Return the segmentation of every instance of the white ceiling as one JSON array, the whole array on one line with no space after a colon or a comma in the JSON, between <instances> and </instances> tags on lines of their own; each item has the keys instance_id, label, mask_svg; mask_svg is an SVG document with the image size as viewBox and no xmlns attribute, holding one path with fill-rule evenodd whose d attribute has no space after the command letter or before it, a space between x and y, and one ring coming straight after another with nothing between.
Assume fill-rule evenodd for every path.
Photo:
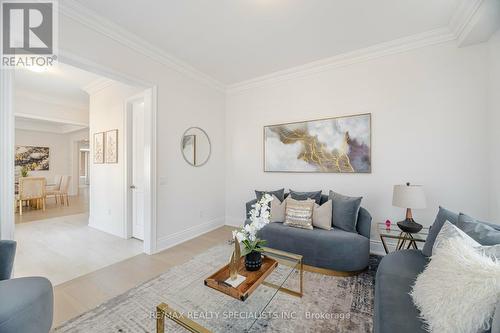
<instances>
[{"instance_id":1,"label":"white ceiling","mask_svg":"<svg viewBox=\"0 0 500 333\"><path fill-rule=\"evenodd\" d=\"M60 134L65 134L88 128L86 126L74 125L61 122L46 120L37 119L15 116L15 125L16 129L33 131L37 131L53 133Z\"/></svg>"},{"instance_id":2,"label":"white ceiling","mask_svg":"<svg viewBox=\"0 0 500 333\"><path fill-rule=\"evenodd\" d=\"M89 96L82 88L86 86L92 82L97 80L100 76L94 74L62 63L58 63L53 67L48 67L44 72L34 72L30 70L22 68L15 71L15 89L24 93L30 94L42 95L51 100L58 100L63 104L68 104L88 108L88 102Z\"/></svg>"},{"instance_id":3,"label":"white ceiling","mask_svg":"<svg viewBox=\"0 0 500 333\"><path fill-rule=\"evenodd\" d=\"M447 27L452 16L463 0L269 0L151 0L140 3L134 0L120 0L118 10L116 1L88 0L77 0L80 4L119 25L144 40L225 84L232 84L384 42L416 34Z\"/></svg>"}]
</instances>

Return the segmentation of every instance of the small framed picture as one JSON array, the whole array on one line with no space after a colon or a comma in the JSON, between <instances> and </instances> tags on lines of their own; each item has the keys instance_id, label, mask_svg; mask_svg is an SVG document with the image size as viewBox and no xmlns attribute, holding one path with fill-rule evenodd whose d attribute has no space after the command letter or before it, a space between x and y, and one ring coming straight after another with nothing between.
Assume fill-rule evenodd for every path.
<instances>
[{"instance_id":1,"label":"small framed picture","mask_svg":"<svg viewBox=\"0 0 500 333\"><path fill-rule=\"evenodd\" d=\"M105 162L113 164L118 163L118 130L111 130L106 132L105 137Z\"/></svg>"},{"instance_id":2,"label":"small framed picture","mask_svg":"<svg viewBox=\"0 0 500 333\"><path fill-rule=\"evenodd\" d=\"M104 162L104 132L94 133L94 141L93 145L94 155L94 164L103 164Z\"/></svg>"}]
</instances>

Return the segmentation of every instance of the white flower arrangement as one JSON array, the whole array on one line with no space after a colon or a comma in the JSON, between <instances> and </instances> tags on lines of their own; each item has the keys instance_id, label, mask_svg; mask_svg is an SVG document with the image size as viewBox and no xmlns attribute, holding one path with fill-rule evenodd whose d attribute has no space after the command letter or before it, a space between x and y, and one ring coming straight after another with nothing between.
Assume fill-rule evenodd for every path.
<instances>
[{"instance_id":1,"label":"white flower arrangement","mask_svg":"<svg viewBox=\"0 0 500 333\"><path fill-rule=\"evenodd\" d=\"M242 253L243 256L254 251L262 252L266 241L257 238L257 232L270 222L271 215L270 212L270 204L273 198L270 194L264 194L260 200L252 206L254 208L249 212L251 223L246 225L240 231L233 231L233 239L235 236L237 240L244 245Z\"/></svg>"}]
</instances>

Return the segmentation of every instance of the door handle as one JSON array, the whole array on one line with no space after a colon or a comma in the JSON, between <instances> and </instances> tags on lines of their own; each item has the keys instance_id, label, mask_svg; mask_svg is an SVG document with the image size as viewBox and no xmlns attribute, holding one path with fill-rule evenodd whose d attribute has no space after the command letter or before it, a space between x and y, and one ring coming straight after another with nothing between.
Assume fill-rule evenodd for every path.
<instances>
[{"instance_id":1,"label":"door handle","mask_svg":"<svg viewBox=\"0 0 500 333\"><path fill-rule=\"evenodd\" d=\"M136 189L136 186L135 185L131 185L130 188L131 189Z\"/></svg>"}]
</instances>

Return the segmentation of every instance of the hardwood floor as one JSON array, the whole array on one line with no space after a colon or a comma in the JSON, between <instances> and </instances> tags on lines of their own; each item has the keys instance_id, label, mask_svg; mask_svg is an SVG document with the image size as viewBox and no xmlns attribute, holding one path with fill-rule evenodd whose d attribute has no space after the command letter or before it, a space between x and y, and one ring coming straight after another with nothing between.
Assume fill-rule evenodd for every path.
<instances>
[{"instance_id":1,"label":"hardwood floor","mask_svg":"<svg viewBox=\"0 0 500 333\"><path fill-rule=\"evenodd\" d=\"M23 214L21 217L17 211L15 217L15 222L16 224L43 220L57 217L87 213L89 210L89 203L88 188L80 188L80 194L77 196L69 196L70 206L67 206L55 203L54 197L48 198L46 202L46 210L44 211L40 209L33 209L25 207L23 210Z\"/></svg>"},{"instance_id":2,"label":"hardwood floor","mask_svg":"<svg viewBox=\"0 0 500 333\"><path fill-rule=\"evenodd\" d=\"M234 228L225 226L181 244L151 256L141 254L59 285L54 288L54 320L53 327L57 327L62 323L91 309L110 299L123 293L130 289L159 275L173 266L181 264L207 249L231 239L231 233Z\"/></svg>"},{"instance_id":3,"label":"hardwood floor","mask_svg":"<svg viewBox=\"0 0 500 333\"><path fill-rule=\"evenodd\" d=\"M54 286L75 278L134 256L143 252L143 242L136 239L124 239L98 230L88 226L88 214L78 214L18 224L16 225L15 238L18 244L14 268L14 277L29 276L43 276L48 278Z\"/></svg>"}]
</instances>

